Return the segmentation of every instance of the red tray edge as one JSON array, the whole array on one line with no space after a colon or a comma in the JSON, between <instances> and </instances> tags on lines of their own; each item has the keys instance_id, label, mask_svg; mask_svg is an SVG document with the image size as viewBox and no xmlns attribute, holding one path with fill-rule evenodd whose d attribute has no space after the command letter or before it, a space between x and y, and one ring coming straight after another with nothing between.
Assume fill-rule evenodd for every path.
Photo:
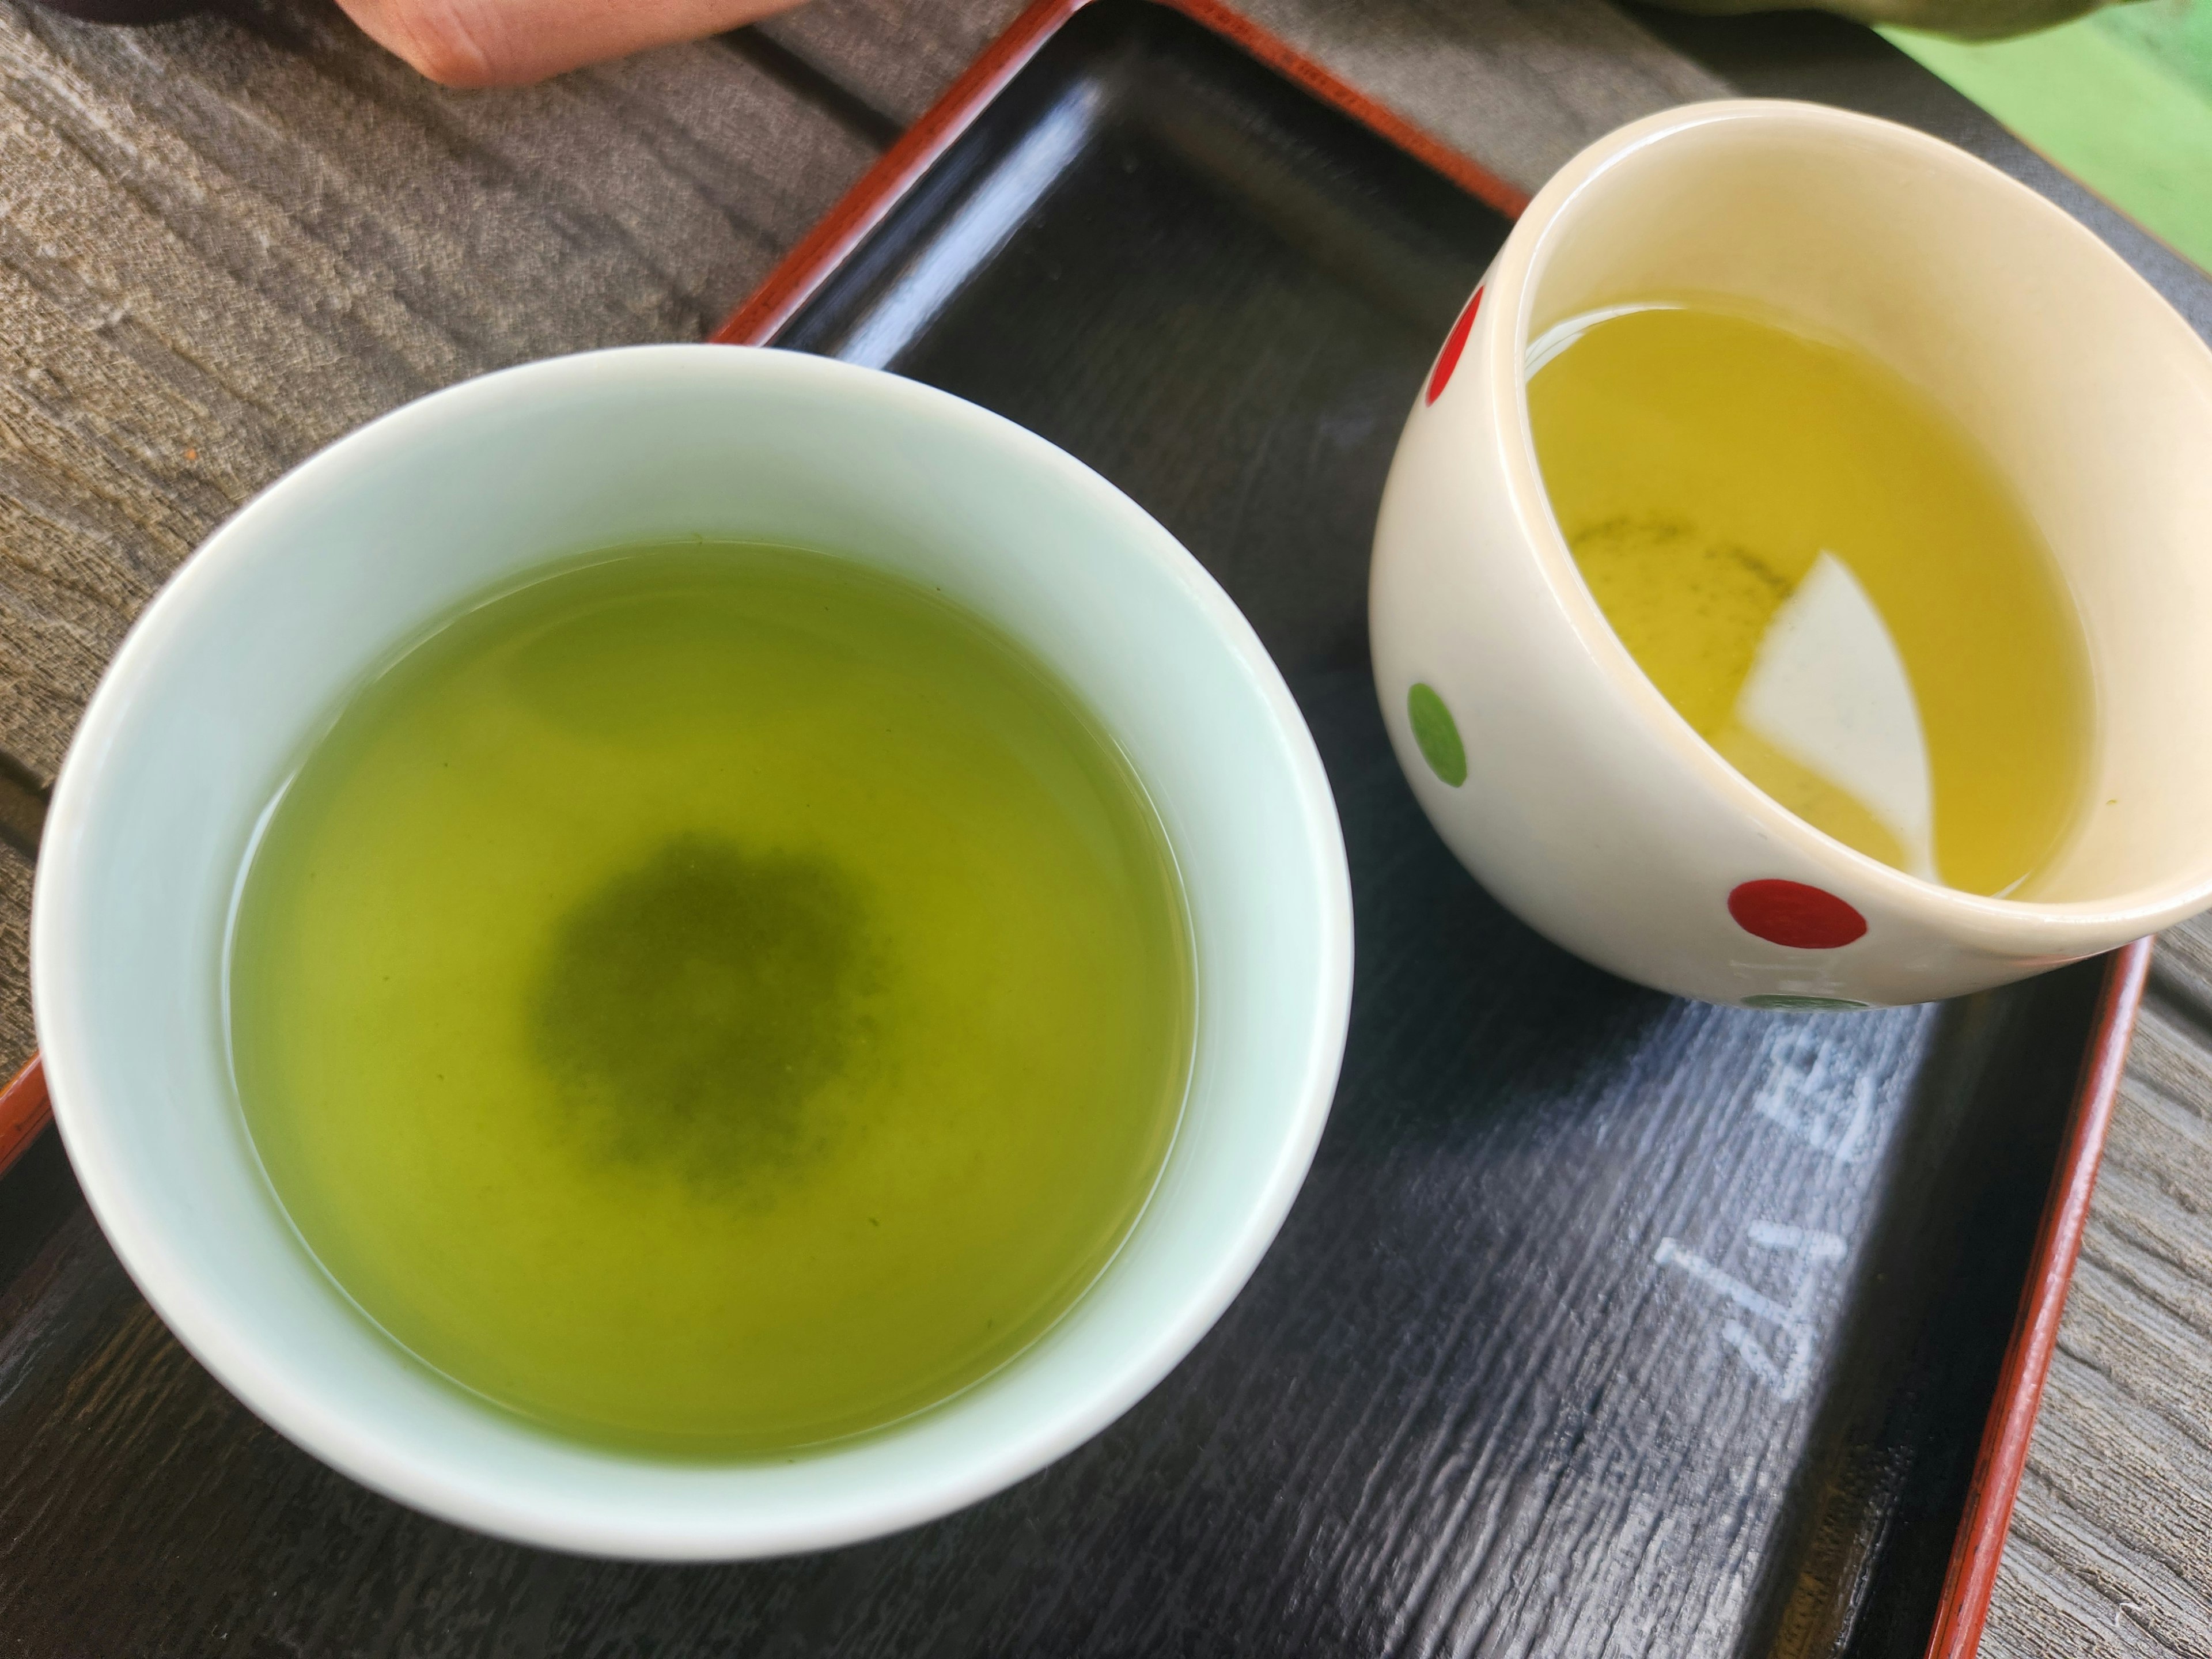
<instances>
[{"instance_id":1,"label":"red tray edge","mask_svg":"<svg viewBox=\"0 0 2212 1659\"><path fill-rule=\"evenodd\" d=\"M772 270L757 290L708 337L714 343L757 344L769 339L804 306L840 263L884 217L1051 37L1093 0L1034 0ZM1508 216L1518 216L1530 198L1467 156L1358 90L1290 45L1217 0L1155 0L1189 17L1298 83Z\"/></svg>"},{"instance_id":2,"label":"red tray edge","mask_svg":"<svg viewBox=\"0 0 2212 1659\"><path fill-rule=\"evenodd\" d=\"M2145 937L2109 956L2091 1042L2083 1060L2049 1198L2040 1221L2015 1323L1986 1423L1928 1649L1928 1659L1974 1659L1989 1609L2073 1273L2079 1256L2112 1113L2119 1091L2149 970L2154 941Z\"/></svg>"},{"instance_id":3,"label":"red tray edge","mask_svg":"<svg viewBox=\"0 0 2212 1659\"><path fill-rule=\"evenodd\" d=\"M1986 1617L2088 1211L2106 1133L2147 981L2154 941L2143 938L2112 954L2054 1176L1947 1571L1926 1659L1973 1659ZM715 343L758 344L772 337L826 282L836 268L1054 33L1092 0L1035 0L848 192L709 337ZM1154 0L1181 12L1283 73L1509 216L1518 216L1530 197L1367 95L1219 0Z\"/></svg>"},{"instance_id":4,"label":"red tray edge","mask_svg":"<svg viewBox=\"0 0 2212 1659\"><path fill-rule=\"evenodd\" d=\"M0 1176L9 1169L51 1121L51 1107L43 1073L42 1056L36 1053L0 1091Z\"/></svg>"}]
</instances>

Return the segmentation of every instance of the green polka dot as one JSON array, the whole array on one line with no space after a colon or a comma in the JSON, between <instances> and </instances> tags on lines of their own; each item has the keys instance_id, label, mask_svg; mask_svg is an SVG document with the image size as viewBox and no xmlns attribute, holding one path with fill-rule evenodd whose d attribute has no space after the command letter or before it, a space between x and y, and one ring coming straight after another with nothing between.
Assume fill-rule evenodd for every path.
<instances>
[{"instance_id":1,"label":"green polka dot","mask_svg":"<svg viewBox=\"0 0 2212 1659\"><path fill-rule=\"evenodd\" d=\"M1743 1006L1752 1008L1773 1011L1826 1012L1861 1010L1869 1006L1866 1003L1850 1000L1806 995L1777 994L1758 994L1742 998Z\"/></svg>"},{"instance_id":2,"label":"green polka dot","mask_svg":"<svg viewBox=\"0 0 2212 1659\"><path fill-rule=\"evenodd\" d=\"M1454 788L1462 784L1468 774L1464 748L1452 715L1438 694L1425 684L1414 683L1407 696L1408 718L1418 745L1436 776Z\"/></svg>"}]
</instances>

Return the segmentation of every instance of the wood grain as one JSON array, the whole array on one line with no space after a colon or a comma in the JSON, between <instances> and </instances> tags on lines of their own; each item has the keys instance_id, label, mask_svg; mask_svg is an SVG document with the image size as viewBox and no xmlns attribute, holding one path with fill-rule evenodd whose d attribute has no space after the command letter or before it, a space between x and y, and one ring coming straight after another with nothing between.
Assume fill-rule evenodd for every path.
<instances>
[{"instance_id":1,"label":"wood grain","mask_svg":"<svg viewBox=\"0 0 2212 1659\"><path fill-rule=\"evenodd\" d=\"M1726 83L1661 45L1641 27L1601 0L1240 0L1239 9L1333 71L1522 189L1532 191L1581 146L1621 123L1678 103L1727 94ZM920 5L902 0L819 0L757 27L877 108L906 122L921 113L999 29L1021 10L1022 0L963 0Z\"/></svg>"},{"instance_id":2,"label":"wood grain","mask_svg":"<svg viewBox=\"0 0 2212 1659\"><path fill-rule=\"evenodd\" d=\"M44 781L0 747L0 1078L11 1077L26 1063L37 1046L27 984L27 936L33 868L42 832L47 802ZM7 1166L6 1149L0 1146L0 1170Z\"/></svg>"},{"instance_id":3,"label":"wood grain","mask_svg":"<svg viewBox=\"0 0 2212 1659\"><path fill-rule=\"evenodd\" d=\"M2209 1028L2212 1028L2212 920L2202 920L2170 931L2161 937L2152 969L2152 984L2155 992L2175 1007Z\"/></svg>"},{"instance_id":4,"label":"wood grain","mask_svg":"<svg viewBox=\"0 0 2212 1659\"><path fill-rule=\"evenodd\" d=\"M27 930L32 875L30 862L12 847L0 842L0 1080L13 1075L36 1048L26 973L27 959Z\"/></svg>"},{"instance_id":5,"label":"wood grain","mask_svg":"<svg viewBox=\"0 0 2212 1659\"><path fill-rule=\"evenodd\" d=\"M2191 1006L2165 993L2167 983L2205 960L2210 930L2200 921L2169 934L2114 1119L2098 1193L1983 1646L1990 1659L2120 1653L2202 1656L2212 1650L2212 1036Z\"/></svg>"},{"instance_id":6,"label":"wood grain","mask_svg":"<svg viewBox=\"0 0 2212 1659\"><path fill-rule=\"evenodd\" d=\"M866 165L869 146L738 55L714 44L664 51L520 93L472 96L430 88L319 7L267 5L132 33L79 24L10 2L0 7L0 744L50 775L99 670L153 588L215 522L291 463L362 420L468 374L568 349L702 335Z\"/></svg>"},{"instance_id":7,"label":"wood grain","mask_svg":"<svg viewBox=\"0 0 2212 1659\"><path fill-rule=\"evenodd\" d=\"M1617 125L1677 104L1729 95L1727 83L1659 44L1638 24L1601 0L1239 0L1241 10L1503 178L1531 193L1578 149Z\"/></svg>"},{"instance_id":8,"label":"wood grain","mask_svg":"<svg viewBox=\"0 0 2212 1659\"><path fill-rule=\"evenodd\" d=\"M878 112L904 126L923 113L994 37L1021 12L1028 0L811 0L809 3L754 26Z\"/></svg>"}]
</instances>

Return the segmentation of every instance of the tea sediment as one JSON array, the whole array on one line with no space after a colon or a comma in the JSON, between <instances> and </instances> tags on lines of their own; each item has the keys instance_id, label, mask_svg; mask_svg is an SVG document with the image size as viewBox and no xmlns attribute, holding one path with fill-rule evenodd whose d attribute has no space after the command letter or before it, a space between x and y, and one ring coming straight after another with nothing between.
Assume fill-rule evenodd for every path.
<instances>
[{"instance_id":1,"label":"tea sediment","mask_svg":"<svg viewBox=\"0 0 2212 1659\"><path fill-rule=\"evenodd\" d=\"M562 1433L683 1456L756 1456L866 1431L945 1398L999 1366L1050 1325L1104 1267L1147 1199L1180 1113L1194 1022L1190 945L1171 858L1142 787L1107 737L1048 672L988 628L921 590L823 555L690 544L625 551L492 599L453 619L356 695L286 788L242 879L228 962L233 1063L248 1127L279 1199L331 1276L396 1340L457 1383Z\"/></svg>"}]
</instances>

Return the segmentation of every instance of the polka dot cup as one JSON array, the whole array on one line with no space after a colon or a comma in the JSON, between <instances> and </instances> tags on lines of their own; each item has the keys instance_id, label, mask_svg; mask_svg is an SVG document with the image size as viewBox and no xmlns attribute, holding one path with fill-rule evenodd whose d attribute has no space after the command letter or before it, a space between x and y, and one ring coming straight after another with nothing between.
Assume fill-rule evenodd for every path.
<instances>
[{"instance_id":1,"label":"polka dot cup","mask_svg":"<svg viewBox=\"0 0 2212 1659\"><path fill-rule=\"evenodd\" d=\"M2057 207L1961 151L1899 126L1820 106L1747 100L1681 107L1625 127L1576 157L1531 204L1442 344L1400 442L1376 532L1370 605L1374 671L1395 749L1431 821L1471 872L1528 924L1598 965L1666 991L1755 1008L1823 1009L1919 1002L2004 983L2166 927L2212 899L2212 355L2180 317L2110 251ZM1705 294L1794 317L1889 362L1950 410L1988 448L2050 540L2081 617L2095 689L2094 757L2076 827L2028 902L1978 896L1917 878L1858 854L1790 814L1738 774L1674 711L1618 641L1578 574L1541 487L1524 397L1529 343L1566 318L1661 294Z\"/></svg>"}]
</instances>

